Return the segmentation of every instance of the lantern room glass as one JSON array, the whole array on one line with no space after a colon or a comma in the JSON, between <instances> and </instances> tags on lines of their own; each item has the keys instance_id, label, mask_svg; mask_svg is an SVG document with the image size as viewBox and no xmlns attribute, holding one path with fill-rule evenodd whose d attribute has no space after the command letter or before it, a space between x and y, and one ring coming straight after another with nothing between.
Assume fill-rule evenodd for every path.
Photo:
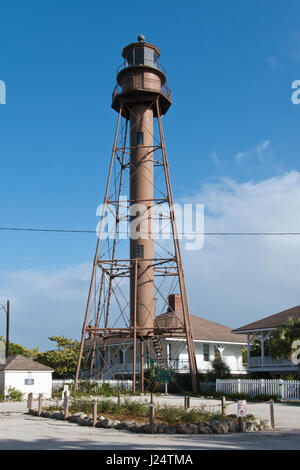
<instances>
[{"instance_id":1,"label":"lantern room glass","mask_svg":"<svg viewBox=\"0 0 300 470\"><path fill-rule=\"evenodd\" d=\"M152 67L157 67L158 63L158 56L153 49L146 47L135 47L128 49L128 50L126 54L126 66L128 67L138 65L146 65Z\"/></svg>"}]
</instances>

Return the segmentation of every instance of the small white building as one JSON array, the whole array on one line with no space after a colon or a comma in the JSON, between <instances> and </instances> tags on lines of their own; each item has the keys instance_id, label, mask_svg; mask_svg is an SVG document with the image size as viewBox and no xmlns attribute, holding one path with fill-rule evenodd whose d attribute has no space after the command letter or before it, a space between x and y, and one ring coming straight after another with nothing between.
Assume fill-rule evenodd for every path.
<instances>
[{"instance_id":1,"label":"small white building","mask_svg":"<svg viewBox=\"0 0 300 470\"><path fill-rule=\"evenodd\" d=\"M21 354L7 357L4 364L0 364L0 390L4 390L4 394L6 397L9 387L14 388L24 393L23 398L27 398L29 393L33 393L33 397L36 398L41 392L45 398L51 398L52 390L52 377L53 369L23 356Z\"/></svg>"},{"instance_id":2,"label":"small white building","mask_svg":"<svg viewBox=\"0 0 300 470\"><path fill-rule=\"evenodd\" d=\"M242 350L246 349L247 339L246 335L237 336L232 333L231 328L223 325L191 314L191 323L193 334L198 373L204 373L212 369L212 361L217 357L221 357L229 367L232 374L246 374L247 372L243 364ZM104 361L103 379L111 379L131 375L133 371L133 338L108 338ZM160 338L161 347L167 362L168 367L179 373L189 373L189 364L188 351L185 337L173 336ZM169 307L167 312L156 317L156 325L163 327L176 327L183 321L182 316L181 299L179 295L173 294L169 296ZM158 363L152 341L148 339L148 344L145 345L144 358L144 370ZM100 337L97 341L97 346L94 363L94 377L99 376L99 370L101 366L101 345L102 341ZM136 371L138 375L140 368L140 345L138 341L136 357ZM86 351L92 346L92 338L85 340Z\"/></svg>"}]
</instances>

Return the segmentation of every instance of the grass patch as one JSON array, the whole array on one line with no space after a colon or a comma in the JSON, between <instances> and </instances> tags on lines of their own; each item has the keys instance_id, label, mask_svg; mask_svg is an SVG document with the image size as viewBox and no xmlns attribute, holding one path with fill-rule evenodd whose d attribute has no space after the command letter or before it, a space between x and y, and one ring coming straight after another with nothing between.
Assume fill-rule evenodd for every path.
<instances>
[{"instance_id":1,"label":"grass patch","mask_svg":"<svg viewBox=\"0 0 300 470\"><path fill-rule=\"evenodd\" d=\"M156 415L162 418L166 423L171 424L183 424L185 423L198 424L205 421L218 420L224 419L221 413L209 411L204 407L187 409L183 408L179 408L170 406L162 406L157 408Z\"/></svg>"}]
</instances>

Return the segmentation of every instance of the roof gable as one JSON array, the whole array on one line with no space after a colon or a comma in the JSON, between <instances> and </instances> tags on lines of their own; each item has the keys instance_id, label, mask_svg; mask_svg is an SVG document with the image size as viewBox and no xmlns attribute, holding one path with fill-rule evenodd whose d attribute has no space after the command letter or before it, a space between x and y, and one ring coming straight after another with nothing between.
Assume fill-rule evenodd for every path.
<instances>
[{"instance_id":1,"label":"roof gable","mask_svg":"<svg viewBox=\"0 0 300 470\"><path fill-rule=\"evenodd\" d=\"M18 354L19 355L15 355L7 357L6 362L5 364L0 364L0 370L4 370L7 371L11 370L46 371L53 371L53 369L38 362Z\"/></svg>"},{"instance_id":2,"label":"roof gable","mask_svg":"<svg viewBox=\"0 0 300 470\"><path fill-rule=\"evenodd\" d=\"M297 319L300 319L300 305L295 307L294 307L266 317L254 322L248 324L233 330L232 329L233 333L242 333L246 331L257 330L269 329L273 328L277 328L283 323L287 322L290 317Z\"/></svg>"}]
</instances>

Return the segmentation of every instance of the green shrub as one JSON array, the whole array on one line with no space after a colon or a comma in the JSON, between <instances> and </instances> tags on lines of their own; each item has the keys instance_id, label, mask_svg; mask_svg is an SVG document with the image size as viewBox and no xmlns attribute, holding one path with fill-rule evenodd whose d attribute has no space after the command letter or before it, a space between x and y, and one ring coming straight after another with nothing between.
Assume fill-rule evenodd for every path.
<instances>
[{"instance_id":1,"label":"green shrub","mask_svg":"<svg viewBox=\"0 0 300 470\"><path fill-rule=\"evenodd\" d=\"M18 402L22 401L23 395L23 393L19 390L13 387L9 387L6 394L5 398L10 401L13 401Z\"/></svg>"},{"instance_id":2,"label":"green shrub","mask_svg":"<svg viewBox=\"0 0 300 470\"><path fill-rule=\"evenodd\" d=\"M167 406L158 407L157 410L157 414L159 414L164 420L170 424L174 424L178 419L178 409L175 407L169 406L165 405Z\"/></svg>"},{"instance_id":3,"label":"green shrub","mask_svg":"<svg viewBox=\"0 0 300 470\"><path fill-rule=\"evenodd\" d=\"M125 398L123 407L130 413L132 417L136 417L141 416L139 417L145 416L149 413L149 409L148 405L146 405L137 401L133 401Z\"/></svg>"},{"instance_id":4,"label":"green shrub","mask_svg":"<svg viewBox=\"0 0 300 470\"><path fill-rule=\"evenodd\" d=\"M171 406L166 406L157 407L157 416L161 417L170 424L181 423L188 423L197 424L201 422L206 421L218 419L219 420L223 419L223 418L220 412L216 412L210 411L203 407L187 409Z\"/></svg>"}]
</instances>

